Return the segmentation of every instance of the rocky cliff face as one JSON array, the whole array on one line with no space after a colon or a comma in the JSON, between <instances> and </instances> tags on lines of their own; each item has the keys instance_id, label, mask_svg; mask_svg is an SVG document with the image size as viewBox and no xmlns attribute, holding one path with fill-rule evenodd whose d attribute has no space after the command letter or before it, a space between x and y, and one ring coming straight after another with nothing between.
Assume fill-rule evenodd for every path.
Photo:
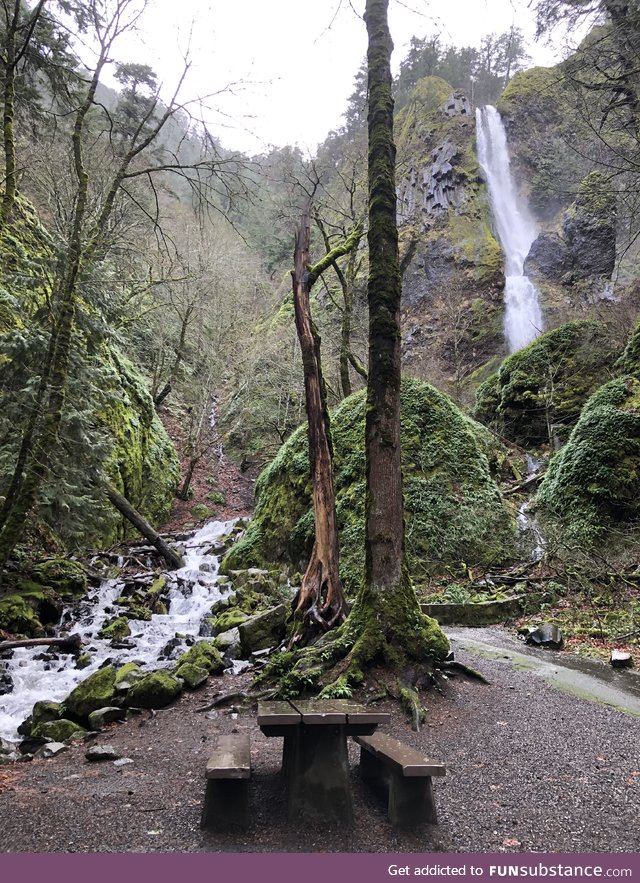
<instances>
[{"instance_id":1,"label":"rocky cliff face","mask_svg":"<svg viewBox=\"0 0 640 883\"><path fill-rule=\"evenodd\" d=\"M396 137L398 149L398 210L403 278L403 338L405 366L410 373L427 378L461 397L473 372L497 354L504 354L502 319L503 254L492 232L488 199L475 154L475 119L468 99L439 78L419 80L409 104L399 112L396 122Z\"/></svg>"}]
</instances>

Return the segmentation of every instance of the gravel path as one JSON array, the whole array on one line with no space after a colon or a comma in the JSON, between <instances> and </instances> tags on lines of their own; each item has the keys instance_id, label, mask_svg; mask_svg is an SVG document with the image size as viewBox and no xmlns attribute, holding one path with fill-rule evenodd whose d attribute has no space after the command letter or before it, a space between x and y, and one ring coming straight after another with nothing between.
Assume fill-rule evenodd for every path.
<instances>
[{"instance_id":1,"label":"gravel path","mask_svg":"<svg viewBox=\"0 0 640 883\"><path fill-rule=\"evenodd\" d=\"M97 741L117 747L134 762L117 767L110 762L89 764L84 758L85 746L79 745L51 760L0 767L0 850L6 852L260 852L470 852L640 852L640 718L558 691L532 671L515 669L510 659L482 657L456 647L456 658L480 670L491 681L489 685L459 676L448 681L444 695L434 692L427 697L428 723L419 734L411 731L395 704L389 702L393 734L447 764L448 776L433 781L440 822L421 831L399 833L390 829L383 806L363 788L357 777L357 746L351 745L355 822L353 830L286 823L286 795L278 774L282 740L264 737L257 728L254 709L219 712L211 719L196 711L217 690L246 685L247 675L213 680L203 691L185 695L171 708L108 728ZM216 733L231 732L235 727L252 733L252 827L243 835L209 835L198 828L204 784L203 772L209 746Z\"/></svg>"}]
</instances>

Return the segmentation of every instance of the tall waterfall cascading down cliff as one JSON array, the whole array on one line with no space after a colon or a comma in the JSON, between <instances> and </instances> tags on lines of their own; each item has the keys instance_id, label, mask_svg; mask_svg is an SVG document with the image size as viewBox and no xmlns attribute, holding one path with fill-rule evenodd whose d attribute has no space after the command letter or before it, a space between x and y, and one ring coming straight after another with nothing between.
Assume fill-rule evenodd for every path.
<instances>
[{"instance_id":1,"label":"tall waterfall cascading down cliff","mask_svg":"<svg viewBox=\"0 0 640 883\"><path fill-rule=\"evenodd\" d=\"M479 162L486 176L498 238L505 254L505 284L504 297L505 305L504 328L509 351L514 352L534 340L544 330L538 292L535 286L524 273L524 263L531 246L538 234L535 223L518 195L511 171L505 131L499 112L492 105L476 109L477 150Z\"/></svg>"}]
</instances>

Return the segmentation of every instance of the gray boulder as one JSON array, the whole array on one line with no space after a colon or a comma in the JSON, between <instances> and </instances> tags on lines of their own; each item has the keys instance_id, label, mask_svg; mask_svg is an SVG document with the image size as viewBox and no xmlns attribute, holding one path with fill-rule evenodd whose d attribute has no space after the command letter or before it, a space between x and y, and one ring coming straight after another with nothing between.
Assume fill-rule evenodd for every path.
<instances>
[{"instance_id":1,"label":"gray boulder","mask_svg":"<svg viewBox=\"0 0 640 883\"><path fill-rule=\"evenodd\" d=\"M289 611L289 607L283 603L271 609L253 616L238 626L242 651L246 655L259 650L278 645L285 635L285 624Z\"/></svg>"}]
</instances>

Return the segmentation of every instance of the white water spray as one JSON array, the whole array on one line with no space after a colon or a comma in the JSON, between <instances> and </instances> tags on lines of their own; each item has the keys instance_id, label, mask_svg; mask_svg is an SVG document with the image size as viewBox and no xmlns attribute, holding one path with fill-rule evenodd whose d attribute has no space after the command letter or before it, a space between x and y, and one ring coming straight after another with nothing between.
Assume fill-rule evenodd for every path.
<instances>
[{"instance_id":1,"label":"white water spray","mask_svg":"<svg viewBox=\"0 0 640 883\"><path fill-rule=\"evenodd\" d=\"M479 161L486 175L497 233L505 255L505 308L504 329L510 353L520 349L538 336L543 329L543 322L537 289L528 277L524 275L524 262L531 247L538 234L537 228L526 207L519 198L511 172L505 130L498 112L492 105L476 109L477 148Z\"/></svg>"}]
</instances>

